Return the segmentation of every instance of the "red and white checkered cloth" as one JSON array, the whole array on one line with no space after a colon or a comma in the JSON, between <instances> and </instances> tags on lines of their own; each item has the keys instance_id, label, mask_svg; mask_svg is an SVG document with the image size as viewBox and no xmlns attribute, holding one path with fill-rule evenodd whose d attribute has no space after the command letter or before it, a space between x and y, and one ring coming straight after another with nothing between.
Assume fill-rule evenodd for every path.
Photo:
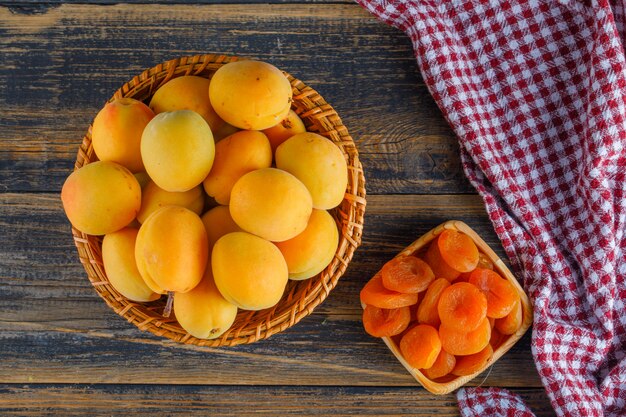
<instances>
[{"instance_id":1,"label":"red and white checkered cloth","mask_svg":"<svg viewBox=\"0 0 626 417\"><path fill-rule=\"evenodd\" d=\"M626 61L622 43L625 27L625 3L603 1L511 0L507 1L469 0L358 0L362 5L383 20L405 31L411 38L423 78L441 110L458 136L464 171L483 198L491 220L517 275L522 278L535 307L531 349L543 383L557 415L610 416L626 415L626 241L626 89ZM531 415L521 400L504 390L469 388L458 391L462 415Z\"/></svg>"}]
</instances>

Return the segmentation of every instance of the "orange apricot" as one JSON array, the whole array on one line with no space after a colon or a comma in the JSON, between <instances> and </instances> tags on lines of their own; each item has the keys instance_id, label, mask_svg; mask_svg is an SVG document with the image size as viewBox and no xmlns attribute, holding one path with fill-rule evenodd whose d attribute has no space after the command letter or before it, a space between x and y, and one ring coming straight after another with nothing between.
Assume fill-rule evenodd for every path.
<instances>
[{"instance_id":1,"label":"orange apricot","mask_svg":"<svg viewBox=\"0 0 626 417\"><path fill-rule=\"evenodd\" d=\"M454 368L456 364L456 357L442 349L434 363L430 368L426 369L422 369L421 372L428 378L432 380L442 377L449 374Z\"/></svg>"},{"instance_id":2,"label":"orange apricot","mask_svg":"<svg viewBox=\"0 0 626 417\"><path fill-rule=\"evenodd\" d=\"M465 356L461 356L457 358L455 366L451 373L458 376L464 376L473 374L482 370L487 364L493 355L493 350L491 345L487 344L486 347L477 353Z\"/></svg>"},{"instance_id":3,"label":"orange apricot","mask_svg":"<svg viewBox=\"0 0 626 417\"><path fill-rule=\"evenodd\" d=\"M504 317L495 320L495 326L497 330L501 333L505 335L510 335L515 333L521 326L523 318L523 314L522 305L520 300L518 300L515 305L512 311Z\"/></svg>"},{"instance_id":4,"label":"orange apricot","mask_svg":"<svg viewBox=\"0 0 626 417\"><path fill-rule=\"evenodd\" d=\"M477 268L491 269L492 270L494 266L493 262L489 258L488 256L481 252L479 254L479 258ZM460 274L458 278L453 281L455 282L469 282L469 278L473 271L468 272L464 272Z\"/></svg>"},{"instance_id":5,"label":"orange apricot","mask_svg":"<svg viewBox=\"0 0 626 417\"><path fill-rule=\"evenodd\" d=\"M439 299L438 306L438 311L441 323L452 329L465 332L476 329L486 317L487 307L487 299L481 290L469 283L462 282L460 283L455 283L443 290Z\"/></svg>"},{"instance_id":6,"label":"orange apricot","mask_svg":"<svg viewBox=\"0 0 626 417\"><path fill-rule=\"evenodd\" d=\"M390 337L402 333L408 327L410 320L410 307L403 307L395 309L383 309L370 305L366 305L363 314L363 324L367 333L375 337Z\"/></svg>"},{"instance_id":7,"label":"orange apricot","mask_svg":"<svg viewBox=\"0 0 626 417\"><path fill-rule=\"evenodd\" d=\"M459 272L469 272L476 268L479 258L479 253L475 243L467 234L453 230L444 230L438 237L437 242L441 256L447 265Z\"/></svg>"},{"instance_id":8,"label":"orange apricot","mask_svg":"<svg viewBox=\"0 0 626 417\"><path fill-rule=\"evenodd\" d=\"M132 98L120 98L114 100L103 107L94 119L92 130L92 142L93 148L99 160L115 162L127 168L133 173L143 171L144 167L140 151L140 144L143 130L148 123L156 114L142 102Z\"/></svg>"},{"instance_id":9,"label":"orange apricot","mask_svg":"<svg viewBox=\"0 0 626 417\"><path fill-rule=\"evenodd\" d=\"M424 259L428 264L431 268L436 277L441 278L445 278L451 281L455 280L460 274L460 272L454 269L447 264L444 260L440 252L438 244L438 237L430 245L428 249L424 255Z\"/></svg>"},{"instance_id":10,"label":"orange apricot","mask_svg":"<svg viewBox=\"0 0 626 417\"><path fill-rule=\"evenodd\" d=\"M497 272L487 269L477 269L470 274L469 282L477 287L486 295L487 301L487 316L495 318L503 318L513 310L515 303L519 301L519 295L513 285L507 280L501 277Z\"/></svg>"},{"instance_id":11,"label":"orange apricot","mask_svg":"<svg viewBox=\"0 0 626 417\"><path fill-rule=\"evenodd\" d=\"M422 324L428 324L435 327L439 326L441 322L438 311L438 303L442 292L451 285L447 279L443 278L439 278L430 284L418 308L417 317L418 322Z\"/></svg>"},{"instance_id":12,"label":"orange apricot","mask_svg":"<svg viewBox=\"0 0 626 417\"><path fill-rule=\"evenodd\" d=\"M426 290L431 282L435 280L435 276L428 264L422 260L413 256L400 256L392 259L384 265L381 272L383 284L388 289L404 293L417 293Z\"/></svg>"},{"instance_id":13,"label":"orange apricot","mask_svg":"<svg viewBox=\"0 0 626 417\"><path fill-rule=\"evenodd\" d=\"M427 369L433 366L441 350L442 346L437 330L433 326L419 324L407 331L402 337L400 344L400 350L404 358L409 364L415 368L423 369Z\"/></svg>"},{"instance_id":14,"label":"orange apricot","mask_svg":"<svg viewBox=\"0 0 626 417\"><path fill-rule=\"evenodd\" d=\"M452 354L457 355L470 355L479 352L488 345L491 335L491 328L488 320L485 317L476 329L466 332L461 331L450 327L442 323L439 329L439 334L443 349Z\"/></svg>"},{"instance_id":15,"label":"orange apricot","mask_svg":"<svg viewBox=\"0 0 626 417\"><path fill-rule=\"evenodd\" d=\"M374 276L363 288L360 293L360 298L363 303L380 308L391 309L409 306L417 303L418 299L418 294L405 294L389 290L383 286L381 273Z\"/></svg>"}]
</instances>

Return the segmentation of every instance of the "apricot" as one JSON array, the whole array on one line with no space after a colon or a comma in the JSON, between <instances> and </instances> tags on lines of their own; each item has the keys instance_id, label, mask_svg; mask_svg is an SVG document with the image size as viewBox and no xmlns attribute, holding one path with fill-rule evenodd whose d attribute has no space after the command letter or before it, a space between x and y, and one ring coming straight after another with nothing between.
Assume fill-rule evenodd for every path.
<instances>
[{"instance_id":1,"label":"apricot","mask_svg":"<svg viewBox=\"0 0 626 417\"><path fill-rule=\"evenodd\" d=\"M221 128L224 122L216 113L211 104L208 93L210 80L202 77L189 75L187 76L182 76L172 79L157 89L150 102L149 106L156 114L180 110L190 110L194 111L204 118L210 127L212 132L215 132Z\"/></svg>"},{"instance_id":2,"label":"apricot","mask_svg":"<svg viewBox=\"0 0 626 417\"><path fill-rule=\"evenodd\" d=\"M360 299L362 303L385 309L391 309L415 305L418 301L419 295L418 293L402 293L390 290L384 287L382 281L382 276L379 272L367 282L360 292Z\"/></svg>"},{"instance_id":3,"label":"apricot","mask_svg":"<svg viewBox=\"0 0 626 417\"><path fill-rule=\"evenodd\" d=\"M161 113L153 118L144 130L141 142L141 154L147 173L158 186L167 191L187 191L199 185L208 175L213 163L215 151L215 146L211 130L205 120L196 112L189 110L177 110L179 111Z\"/></svg>"},{"instance_id":4,"label":"apricot","mask_svg":"<svg viewBox=\"0 0 626 417\"><path fill-rule=\"evenodd\" d=\"M151 109L140 101L130 98L121 98L106 104L95 117L92 129L92 143L95 153L101 161L110 161L118 163L133 172L143 171L144 167L141 156L140 145L142 134L145 127L155 115Z\"/></svg>"},{"instance_id":5,"label":"apricot","mask_svg":"<svg viewBox=\"0 0 626 417\"><path fill-rule=\"evenodd\" d=\"M275 245L264 239L246 232L234 232L222 236L215 244L212 251L212 271L218 289L225 299L245 310L259 310L272 307L277 304L284 292L288 279L287 265L281 253Z\"/></svg>"},{"instance_id":6,"label":"apricot","mask_svg":"<svg viewBox=\"0 0 626 417\"><path fill-rule=\"evenodd\" d=\"M274 126L263 130L270 142L273 154L277 147L285 141L296 134L302 133L306 132L306 128L302 120L295 111L289 110L286 118Z\"/></svg>"},{"instance_id":7,"label":"apricot","mask_svg":"<svg viewBox=\"0 0 626 417\"><path fill-rule=\"evenodd\" d=\"M160 188L151 180L143 191L141 208L137 215L138 222L142 223L155 211L162 207L169 205L174 205L184 207L199 215L202 211L204 207L204 197L201 186L197 186L185 192L172 192L166 191Z\"/></svg>"},{"instance_id":8,"label":"apricot","mask_svg":"<svg viewBox=\"0 0 626 417\"><path fill-rule=\"evenodd\" d=\"M456 364L456 357L450 354L443 349L442 348L437 358L431 367L427 369L421 369L420 371L428 378L432 380L442 377L449 374L454 368Z\"/></svg>"},{"instance_id":9,"label":"apricot","mask_svg":"<svg viewBox=\"0 0 626 417\"><path fill-rule=\"evenodd\" d=\"M467 331L462 331L449 327L443 323L439 326L439 336L444 350L454 355L470 355L478 352L485 348L489 343L491 336L491 329L489 321L486 317L475 330Z\"/></svg>"},{"instance_id":10,"label":"apricot","mask_svg":"<svg viewBox=\"0 0 626 417\"><path fill-rule=\"evenodd\" d=\"M444 278L439 278L432 282L427 289L423 299L419 305L417 312L417 318L419 323L424 324L428 324L434 327L438 327L441 322L439 315L438 308L439 299L443 291L450 286L450 282Z\"/></svg>"},{"instance_id":11,"label":"apricot","mask_svg":"<svg viewBox=\"0 0 626 417\"><path fill-rule=\"evenodd\" d=\"M290 109L292 98L292 89L288 79L280 70L268 63L251 60L229 62L219 68L213 76L209 88L210 101L218 115L226 122L241 129L254 130L262 130L274 126L286 117Z\"/></svg>"},{"instance_id":12,"label":"apricot","mask_svg":"<svg viewBox=\"0 0 626 417\"><path fill-rule=\"evenodd\" d=\"M469 282L479 288L486 295L487 301L487 316L495 318L502 318L508 315L514 308L520 298L518 293L513 284L500 276L497 272L487 269L481 269L477 268L470 274Z\"/></svg>"},{"instance_id":13,"label":"apricot","mask_svg":"<svg viewBox=\"0 0 626 417\"><path fill-rule=\"evenodd\" d=\"M443 230L437 240L439 250L444 262L452 268L461 273L465 272L469 272L475 269L479 261L479 252L477 247L471 237L461 232L454 230Z\"/></svg>"},{"instance_id":14,"label":"apricot","mask_svg":"<svg viewBox=\"0 0 626 417\"><path fill-rule=\"evenodd\" d=\"M294 176L284 171L273 168L264 168L244 174L232 187L230 202L230 212L233 219L242 229L268 240L278 242L293 238L305 230L312 211L311 195L305 186Z\"/></svg>"},{"instance_id":15,"label":"apricot","mask_svg":"<svg viewBox=\"0 0 626 417\"><path fill-rule=\"evenodd\" d=\"M313 209L305 230L293 238L282 242L277 242L276 245L283 255L287 263L290 278L297 280L306 279L316 275L324 269L331 262L337 249L339 239L337 226L331 215L326 210L321 210Z\"/></svg>"},{"instance_id":16,"label":"apricot","mask_svg":"<svg viewBox=\"0 0 626 417\"><path fill-rule=\"evenodd\" d=\"M183 293L193 289L201 280L208 262L208 240L204 226L198 215L184 207L174 206L165 206L152 213L145 221L139 230L135 247L135 255L138 269L146 284L156 293L174 292Z\"/></svg>"},{"instance_id":17,"label":"apricot","mask_svg":"<svg viewBox=\"0 0 626 417\"><path fill-rule=\"evenodd\" d=\"M478 352L473 354L457 358L455 367L452 371L452 374L459 376L471 375L480 371L485 367L493 355L493 347L488 343L485 348Z\"/></svg>"},{"instance_id":18,"label":"apricot","mask_svg":"<svg viewBox=\"0 0 626 417\"><path fill-rule=\"evenodd\" d=\"M383 267L381 272L384 286L391 290L406 293L416 293L421 292L427 289L431 282L435 280L434 274L428 264L421 259L414 256L398 256L387 262Z\"/></svg>"},{"instance_id":19,"label":"apricot","mask_svg":"<svg viewBox=\"0 0 626 417\"><path fill-rule=\"evenodd\" d=\"M407 331L402 337L400 344L400 350L405 360L414 368L427 369L433 366L440 353L442 346L437 330L433 327L428 325L420 324Z\"/></svg>"},{"instance_id":20,"label":"apricot","mask_svg":"<svg viewBox=\"0 0 626 417\"><path fill-rule=\"evenodd\" d=\"M275 156L276 162L276 167L289 172L303 182L311 194L314 208L323 209L331 209L340 204L344 197L348 181L348 174L346 161L341 151L332 141L315 133L305 132L293 136L284 142L277 148Z\"/></svg>"},{"instance_id":21,"label":"apricot","mask_svg":"<svg viewBox=\"0 0 626 417\"><path fill-rule=\"evenodd\" d=\"M207 233L208 241L209 253L211 253L213 246L218 239L227 234L238 231L242 231L240 227L235 223L230 214L228 206L218 206L211 209L202 215L201 219L205 227Z\"/></svg>"},{"instance_id":22,"label":"apricot","mask_svg":"<svg viewBox=\"0 0 626 417\"><path fill-rule=\"evenodd\" d=\"M389 337L397 335L401 333L408 327L411 315L409 307L403 307L395 309L382 309L367 304L364 309L362 319L364 328L369 335L376 337Z\"/></svg>"},{"instance_id":23,"label":"apricot","mask_svg":"<svg viewBox=\"0 0 626 417\"><path fill-rule=\"evenodd\" d=\"M469 283L462 282L453 284L442 291L438 303L438 312L442 324L454 329L461 331L468 331L476 329L486 317L487 313L487 297L475 286Z\"/></svg>"},{"instance_id":24,"label":"apricot","mask_svg":"<svg viewBox=\"0 0 626 417\"><path fill-rule=\"evenodd\" d=\"M424 259L429 265L437 278L445 278L452 281L458 278L461 273L450 266L445 262L441 254L438 242L438 237L429 245L428 249L424 255Z\"/></svg>"},{"instance_id":25,"label":"apricot","mask_svg":"<svg viewBox=\"0 0 626 417\"><path fill-rule=\"evenodd\" d=\"M105 235L102 244L102 256L104 268L110 284L121 294L125 297L133 301L142 302L154 301L160 297L160 295L152 291L145 283L137 269L134 252L135 244L138 230L131 228L125 228L118 231Z\"/></svg>"},{"instance_id":26,"label":"apricot","mask_svg":"<svg viewBox=\"0 0 626 417\"><path fill-rule=\"evenodd\" d=\"M174 310L176 318L179 323L188 333L197 338L204 339L214 339L220 336L224 333L232 326L237 314L237 307L225 299L218 290L215 284L210 267L207 267L201 282L191 290L185 293L176 294L174 301Z\"/></svg>"},{"instance_id":27,"label":"apricot","mask_svg":"<svg viewBox=\"0 0 626 417\"><path fill-rule=\"evenodd\" d=\"M508 313L505 317L501 318L495 320L495 327L501 334L506 335L510 335L515 333L521 326L523 319L523 311L521 301L518 299L512 311Z\"/></svg>"},{"instance_id":28,"label":"apricot","mask_svg":"<svg viewBox=\"0 0 626 417\"><path fill-rule=\"evenodd\" d=\"M65 213L74 227L84 233L94 235L104 235L121 229L132 222L140 208L141 200L141 189L137 180L129 170L119 164L108 161L97 161L84 166L72 173L66 180L62 188L61 197Z\"/></svg>"},{"instance_id":29,"label":"apricot","mask_svg":"<svg viewBox=\"0 0 626 417\"><path fill-rule=\"evenodd\" d=\"M262 132L245 130L231 135L217 143L215 147L215 157L211 171L203 182L204 189L209 196L213 197L219 204L228 205L230 200L230 194L233 186L241 176L257 169L270 167L272 162L272 151L267 137Z\"/></svg>"}]
</instances>

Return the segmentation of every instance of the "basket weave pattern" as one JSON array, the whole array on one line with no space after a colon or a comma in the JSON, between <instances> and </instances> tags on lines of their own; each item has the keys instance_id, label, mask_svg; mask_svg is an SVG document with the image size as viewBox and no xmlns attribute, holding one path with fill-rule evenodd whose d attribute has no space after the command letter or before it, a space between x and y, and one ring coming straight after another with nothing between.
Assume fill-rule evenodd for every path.
<instances>
[{"instance_id":1,"label":"basket weave pattern","mask_svg":"<svg viewBox=\"0 0 626 417\"><path fill-rule=\"evenodd\" d=\"M303 281L290 281L280 302L272 308L259 311L248 311L240 310L232 327L218 339L212 340L197 339L186 332L173 317L165 318L161 316L165 303L165 297L151 303L136 303L125 298L110 285L103 266L101 248L102 238L85 234L72 227L73 237L82 263L92 284L98 293L115 312L142 330L183 343L209 347L230 346L258 341L289 328L311 313L329 294L345 271L356 249L360 245L366 201L363 171L354 142L335 110L314 90L286 73L292 86L293 94L292 108L301 117L309 131L318 133L333 141L345 156L348 166L348 185L344 199L339 206L331 211L338 225L340 233L339 245L336 254L327 268L317 276ZM127 96L146 102L162 84L177 76L194 75L209 78L220 66L239 58L225 55L197 55L167 61L145 71L122 86L109 101ZM90 125L79 149L75 165L77 169L97 159L92 146Z\"/></svg>"}]
</instances>

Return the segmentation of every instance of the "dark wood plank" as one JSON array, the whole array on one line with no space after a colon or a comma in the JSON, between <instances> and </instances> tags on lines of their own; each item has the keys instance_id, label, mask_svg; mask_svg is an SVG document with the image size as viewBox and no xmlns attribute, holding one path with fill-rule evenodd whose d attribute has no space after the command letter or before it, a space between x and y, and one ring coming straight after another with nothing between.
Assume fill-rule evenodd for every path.
<instances>
[{"instance_id":1,"label":"dark wood plank","mask_svg":"<svg viewBox=\"0 0 626 417\"><path fill-rule=\"evenodd\" d=\"M0 363L0 382L13 383L44 382L91 383L118 383L271 384L275 376L281 384L306 385L381 385L412 386L416 384L379 340L367 336L361 328L358 295L364 283L392 256L424 232L450 218L462 219L471 225L498 250L497 241L478 197L466 195L456 196L381 195L368 197L364 241L347 272L331 295L313 314L294 327L263 342L241 347L210 350L182 346L141 332L116 315L93 291L77 258L70 232L57 195L41 194L0 194L0 235L4 237L0 250L0 343L3 359ZM487 374L485 384L501 386L541 386L531 358L528 335Z\"/></svg>"},{"instance_id":2,"label":"dark wood plank","mask_svg":"<svg viewBox=\"0 0 626 417\"><path fill-rule=\"evenodd\" d=\"M40 12L51 7L57 7L63 4L80 4L103 5L115 5L120 3L141 5L142 4L260 4L303 4L312 3L335 4L346 4L353 3L349 0L172 0L168 1L164 0L124 0L123 2L118 0L20 0L1 0L0 6L5 6L17 13L37 13L36 9Z\"/></svg>"},{"instance_id":3,"label":"dark wood plank","mask_svg":"<svg viewBox=\"0 0 626 417\"><path fill-rule=\"evenodd\" d=\"M202 6L122 5L109 6L65 4L41 14L20 15L0 6L0 106L4 109L0 122L0 191L18 192L58 191L73 165L78 146L89 123L103 104L121 84L146 68L176 56L209 53L240 54L272 62L318 90L338 111L357 143L366 172L368 192L372 194L393 193L472 193L473 189L462 174L456 139L422 82L409 40L403 33L380 22L355 4L265 5L206 5Z\"/></svg>"},{"instance_id":4,"label":"dark wood plank","mask_svg":"<svg viewBox=\"0 0 626 417\"><path fill-rule=\"evenodd\" d=\"M50 302L17 304L3 301L0 305L0 342L2 346L1 383L135 383L245 385L293 385L332 385L389 386L420 387L396 360L381 341L364 334L359 316L342 318L330 314L316 313L304 319L296 326L265 341L239 347L207 349L189 345L181 345L143 333L127 325L103 305L93 302L74 303ZM472 386L541 387L530 352L528 335L489 369L467 384ZM71 315L63 318L48 317L44 308L57 308L61 311L77 310ZM32 311L15 320L5 309L16 307L23 312L29 305ZM94 313L85 313L90 308ZM82 312L89 317L80 317Z\"/></svg>"},{"instance_id":5,"label":"dark wood plank","mask_svg":"<svg viewBox=\"0 0 626 417\"><path fill-rule=\"evenodd\" d=\"M5 415L35 416L61 413L65 416L84 415L150 415L195 414L229 416L251 416L266 415L283 416L322 415L345 416L363 415L380 416L458 416L459 412L455 395L435 396L421 389L376 387L287 387L283 386L265 387L180 386L146 385L0 385L0 412ZM516 389L512 391L521 396L537 417L554 415L544 391L536 389Z\"/></svg>"}]
</instances>

